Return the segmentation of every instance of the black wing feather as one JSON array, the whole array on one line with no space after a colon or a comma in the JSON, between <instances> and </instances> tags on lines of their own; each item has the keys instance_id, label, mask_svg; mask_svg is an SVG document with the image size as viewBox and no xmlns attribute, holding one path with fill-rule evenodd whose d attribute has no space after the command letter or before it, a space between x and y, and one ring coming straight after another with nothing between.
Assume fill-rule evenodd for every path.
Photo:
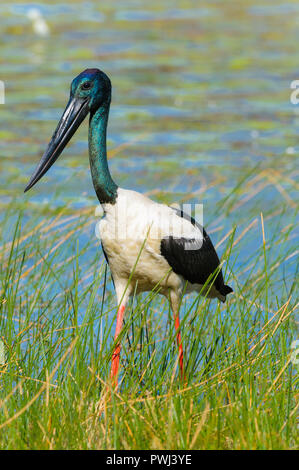
<instances>
[{"instance_id":1,"label":"black wing feather","mask_svg":"<svg viewBox=\"0 0 299 470\"><path fill-rule=\"evenodd\" d=\"M108 257L104 249L102 242L101 241L101 245L104 256L109 267L109 262Z\"/></svg>"},{"instance_id":2,"label":"black wing feather","mask_svg":"<svg viewBox=\"0 0 299 470\"><path fill-rule=\"evenodd\" d=\"M194 243L194 247L199 242L195 240L191 241L185 238L176 238L172 236L164 237L161 241L160 251L176 274L182 275L185 279L191 283L205 284L209 277L215 273L220 263L219 259L211 240L204 228L197 223L194 218L190 217L182 211L177 209L173 209L178 216L188 220L201 231L203 238L201 247L197 249L186 249L186 244ZM223 277L222 270L220 269L213 283L218 291L224 296L233 291L230 287L225 285Z\"/></svg>"}]
</instances>

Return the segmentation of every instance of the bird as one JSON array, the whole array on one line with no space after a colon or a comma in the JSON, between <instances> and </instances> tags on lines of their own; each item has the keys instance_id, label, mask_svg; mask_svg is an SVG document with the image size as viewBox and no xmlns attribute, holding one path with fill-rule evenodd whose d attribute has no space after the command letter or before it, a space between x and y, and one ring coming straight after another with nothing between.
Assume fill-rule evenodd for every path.
<instances>
[{"instance_id":1,"label":"bird","mask_svg":"<svg viewBox=\"0 0 299 470\"><path fill-rule=\"evenodd\" d=\"M204 228L184 211L155 201L136 191L119 187L113 179L108 166L106 141L108 120L111 101L112 87L109 77L100 69L90 68L80 73L71 83L69 100L55 131L24 192L32 188L52 166L85 118L89 114L88 142L90 169L95 193L103 209L103 216L99 224L99 228L103 252L110 269L117 299L117 311L114 341L114 349L111 360L110 376L117 388L121 348L121 335L126 307L131 296L139 293L154 290L163 295L169 300L173 315L178 349L178 361L181 378L185 378L184 359L179 311L182 298L185 293L194 291L209 298L216 298L225 303L227 294L233 292L232 288L225 284L219 259L211 240Z\"/></svg>"}]
</instances>

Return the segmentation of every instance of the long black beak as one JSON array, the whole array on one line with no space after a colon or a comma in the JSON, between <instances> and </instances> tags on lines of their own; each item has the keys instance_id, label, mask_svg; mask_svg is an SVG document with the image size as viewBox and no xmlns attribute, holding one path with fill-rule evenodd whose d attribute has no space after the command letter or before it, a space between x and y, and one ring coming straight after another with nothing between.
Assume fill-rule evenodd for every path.
<instances>
[{"instance_id":1,"label":"long black beak","mask_svg":"<svg viewBox=\"0 0 299 470\"><path fill-rule=\"evenodd\" d=\"M37 167L24 191L25 192L34 186L55 162L82 122L89 112L88 101L87 99L71 98L70 99L61 118L49 144Z\"/></svg>"}]
</instances>

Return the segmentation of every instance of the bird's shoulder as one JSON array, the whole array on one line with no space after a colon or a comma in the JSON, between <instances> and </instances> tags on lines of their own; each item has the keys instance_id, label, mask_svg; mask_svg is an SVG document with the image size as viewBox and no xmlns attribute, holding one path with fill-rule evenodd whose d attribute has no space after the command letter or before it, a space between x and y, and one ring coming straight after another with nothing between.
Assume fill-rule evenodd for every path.
<instances>
[{"instance_id":1,"label":"bird's shoulder","mask_svg":"<svg viewBox=\"0 0 299 470\"><path fill-rule=\"evenodd\" d=\"M199 225L193 223L191 218L185 215L182 217L179 211L167 205L157 202L138 192L119 188L117 198L115 204L106 205L104 209L105 213L104 221L101 222L101 235L103 236L105 231L109 232L108 236L112 236L111 234L119 233L131 239L140 238L144 239L145 236L150 239L154 239L158 241L171 236L180 239L184 238L202 241L203 233ZM117 225L117 230L114 229Z\"/></svg>"}]
</instances>

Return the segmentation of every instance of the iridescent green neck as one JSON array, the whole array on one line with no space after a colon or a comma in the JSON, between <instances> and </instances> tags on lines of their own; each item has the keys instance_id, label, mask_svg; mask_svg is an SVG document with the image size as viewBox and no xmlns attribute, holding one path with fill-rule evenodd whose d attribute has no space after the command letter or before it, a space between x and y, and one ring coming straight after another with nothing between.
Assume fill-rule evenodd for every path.
<instances>
[{"instance_id":1,"label":"iridescent green neck","mask_svg":"<svg viewBox=\"0 0 299 470\"><path fill-rule=\"evenodd\" d=\"M90 165L93 183L98 198L101 203L109 203L114 204L116 201L118 187L113 180L109 171L107 159L106 136L110 103L106 103L90 115L89 128L89 153Z\"/></svg>"}]
</instances>

